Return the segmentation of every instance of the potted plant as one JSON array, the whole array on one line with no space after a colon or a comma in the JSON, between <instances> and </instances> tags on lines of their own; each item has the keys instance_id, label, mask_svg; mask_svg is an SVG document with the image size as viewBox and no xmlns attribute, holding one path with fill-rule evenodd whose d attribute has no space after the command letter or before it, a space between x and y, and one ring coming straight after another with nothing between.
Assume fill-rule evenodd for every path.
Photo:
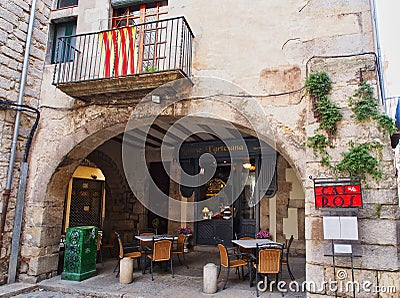
<instances>
[{"instance_id":1,"label":"potted plant","mask_svg":"<svg viewBox=\"0 0 400 298\"><path fill-rule=\"evenodd\" d=\"M271 237L271 235L269 231L267 230L261 230L256 234L256 238L259 239L270 239Z\"/></svg>"},{"instance_id":2,"label":"potted plant","mask_svg":"<svg viewBox=\"0 0 400 298\"><path fill-rule=\"evenodd\" d=\"M144 72L155 72L157 71L157 67L152 65L149 65L144 68Z\"/></svg>"},{"instance_id":3,"label":"potted plant","mask_svg":"<svg viewBox=\"0 0 400 298\"><path fill-rule=\"evenodd\" d=\"M179 227L177 231L178 233L179 234L183 234L187 235L191 234L191 229L188 227L180 227L180 229Z\"/></svg>"}]
</instances>

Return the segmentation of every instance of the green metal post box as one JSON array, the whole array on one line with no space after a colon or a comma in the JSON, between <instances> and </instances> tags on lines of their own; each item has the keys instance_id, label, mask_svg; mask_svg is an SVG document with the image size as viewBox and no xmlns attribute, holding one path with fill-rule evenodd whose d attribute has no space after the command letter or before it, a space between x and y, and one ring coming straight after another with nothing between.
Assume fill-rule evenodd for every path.
<instances>
[{"instance_id":1,"label":"green metal post box","mask_svg":"<svg viewBox=\"0 0 400 298\"><path fill-rule=\"evenodd\" d=\"M96 274L97 243L98 232L98 228L94 226L82 226L80 227L75 227L67 228L64 257L64 269L62 273L61 279L68 280L81 281L93 276Z\"/></svg>"}]
</instances>

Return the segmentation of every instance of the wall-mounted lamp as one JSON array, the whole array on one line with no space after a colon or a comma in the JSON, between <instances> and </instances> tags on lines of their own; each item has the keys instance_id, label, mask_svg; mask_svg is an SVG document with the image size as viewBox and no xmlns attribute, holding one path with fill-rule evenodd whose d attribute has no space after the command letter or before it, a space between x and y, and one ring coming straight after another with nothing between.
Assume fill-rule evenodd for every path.
<instances>
[{"instance_id":1,"label":"wall-mounted lamp","mask_svg":"<svg viewBox=\"0 0 400 298\"><path fill-rule=\"evenodd\" d=\"M250 169L252 165L251 164L250 162L247 162L243 163L243 168L248 169Z\"/></svg>"},{"instance_id":2,"label":"wall-mounted lamp","mask_svg":"<svg viewBox=\"0 0 400 298\"><path fill-rule=\"evenodd\" d=\"M203 215L203 219L208 219L208 214L210 211L208 207L204 207L202 211Z\"/></svg>"},{"instance_id":3,"label":"wall-mounted lamp","mask_svg":"<svg viewBox=\"0 0 400 298\"><path fill-rule=\"evenodd\" d=\"M154 103L160 104L161 102L161 97L158 95L156 95L152 94L151 97L151 101Z\"/></svg>"}]
</instances>

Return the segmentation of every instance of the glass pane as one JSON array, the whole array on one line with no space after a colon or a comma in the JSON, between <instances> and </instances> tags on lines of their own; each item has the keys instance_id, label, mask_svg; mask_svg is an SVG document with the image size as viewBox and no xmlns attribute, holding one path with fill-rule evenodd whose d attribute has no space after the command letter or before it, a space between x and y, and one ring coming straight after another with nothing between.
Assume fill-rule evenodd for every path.
<instances>
[{"instance_id":1,"label":"glass pane","mask_svg":"<svg viewBox=\"0 0 400 298\"><path fill-rule=\"evenodd\" d=\"M74 6L78 5L78 0L59 0L58 3L58 4L57 8L61 8L65 7Z\"/></svg>"},{"instance_id":2,"label":"glass pane","mask_svg":"<svg viewBox=\"0 0 400 298\"><path fill-rule=\"evenodd\" d=\"M240 196L240 201L241 217L244 219L255 219L256 209L256 200L255 193L256 175L254 163L255 164L253 159L250 162L251 166L248 170L248 175L245 184L244 188ZM247 170L243 169L242 173L242 177L246 178L246 174Z\"/></svg>"},{"instance_id":3,"label":"glass pane","mask_svg":"<svg viewBox=\"0 0 400 298\"><path fill-rule=\"evenodd\" d=\"M208 217L218 219L223 219L225 215L225 219L232 216L232 206L230 204L231 199L232 195L232 191L230 188L226 188L226 183L228 180L231 173L231 169L230 164L219 164L213 176L213 178L199 188L199 192L198 199L199 202L207 200L211 198L215 197L215 199L211 200L205 206L201 205L202 210L198 210L203 213L202 215L204 218L208 216ZM204 171L208 171L206 166ZM229 210L231 213L228 214ZM220 191L225 190L222 192Z\"/></svg>"},{"instance_id":4,"label":"glass pane","mask_svg":"<svg viewBox=\"0 0 400 298\"><path fill-rule=\"evenodd\" d=\"M76 21L71 22L56 24L54 28L54 43L52 59L52 63L72 61L74 57L75 51L75 47L76 39L75 37L71 38L61 38L64 37L74 35L76 34ZM57 52L57 57L55 56Z\"/></svg>"}]
</instances>

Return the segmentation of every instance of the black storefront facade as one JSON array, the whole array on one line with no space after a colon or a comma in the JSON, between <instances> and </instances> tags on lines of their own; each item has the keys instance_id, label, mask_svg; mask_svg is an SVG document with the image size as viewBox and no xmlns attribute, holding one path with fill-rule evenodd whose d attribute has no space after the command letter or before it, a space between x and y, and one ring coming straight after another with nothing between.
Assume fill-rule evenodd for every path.
<instances>
[{"instance_id":1,"label":"black storefront facade","mask_svg":"<svg viewBox=\"0 0 400 298\"><path fill-rule=\"evenodd\" d=\"M222 239L227 245L231 245L231 240L238 235L254 235L260 228L260 199L273 197L277 190L276 164L277 152L271 147L255 138L249 138L239 141L234 140L228 141L219 141L195 143L184 143L181 147L179 153L179 161L183 171L197 180L181 184L180 191L184 197L191 198L196 202L194 213L196 221L194 225L194 245L215 245L214 237ZM186 185L197 185L192 187Z\"/></svg>"}]
</instances>

